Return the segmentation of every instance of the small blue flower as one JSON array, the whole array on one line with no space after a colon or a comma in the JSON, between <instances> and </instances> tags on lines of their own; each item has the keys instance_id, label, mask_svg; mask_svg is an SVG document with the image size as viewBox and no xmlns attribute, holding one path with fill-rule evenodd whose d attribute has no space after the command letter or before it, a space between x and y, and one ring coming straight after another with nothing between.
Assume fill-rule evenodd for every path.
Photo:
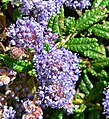
<instances>
[{"instance_id":1,"label":"small blue flower","mask_svg":"<svg viewBox=\"0 0 109 119\"><path fill-rule=\"evenodd\" d=\"M70 7L72 9L84 9L89 7L90 5L91 7L91 0L73 0L75 1L71 0L67 0L66 2L66 6Z\"/></svg>"},{"instance_id":2,"label":"small blue flower","mask_svg":"<svg viewBox=\"0 0 109 119\"><path fill-rule=\"evenodd\" d=\"M3 115L2 113L3 119L14 119L14 118L16 111L12 109L14 108L10 106L9 105L9 109L8 106L4 106L3 109Z\"/></svg>"},{"instance_id":3,"label":"small blue flower","mask_svg":"<svg viewBox=\"0 0 109 119\"><path fill-rule=\"evenodd\" d=\"M56 33L52 34L52 30L50 29L43 28L40 24L36 22L34 18L23 17L25 18L21 19L19 17L17 21L16 22L16 26L15 24L11 25L9 29L8 28L7 36L11 38L10 44L13 45L15 45L19 47L22 47L22 49L29 48L35 49L37 53L38 52L41 52L43 50L44 46L46 43L50 44L50 47L52 47L54 43L54 41L53 40L58 38L58 34Z\"/></svg>"},{"instance_id":4,"label":"small blue flower","mask_svg":"<svg viewBox=\"0 0 109 119\"><path fill-rule=\"evenodd\" d=\"M36 54L34 57L34 65L37 73L36 77L37 77L36 79L39 84L38 90L37 94L38 93L39 100L41 100L42 104L40 105L44 108L45 108L49 106L52 108L62 108L66 110L68 112L66 113L71 113L71 109L73 105L72 100L73 99L76 92L75 89L75 85L78 80L80 71L79 70L79 65L78 67L79 61L77 54L74 54L70 51L69 51L62 47L63 48L59 49L55 46L51 48L49 52L43 52L40 54Z\"/></svg>"},{"instance_id":5,"label":"small blue flower","mask_svg":"<svg viewBox=\"0 0 109 119\"><path fill-rule=\"evenodd\" d=\"M32 14L35 19L36 17L37 22L41 24L45 29L46 25L47 27L48 21L51 17L53 14L59 13L60 9L60 7L64 4L65 0L18 0L20 4L20 6L19 10L22 14L26 15L30 15L32 11L34 13Z\"/></svg>"},{"instance_id":6,"label":"small blue flower","mask_svg":"<svg viewBox=\"0 0 109 119\"><path fill-rule=\"evenodd\" d=\"M106 117L109 118L109 85L106 89L105 87L103 92L105 96L105 99L104 97L103 101L102 105L104 106L104 110L103 114L106 114Z\"/></svg>"}]
</instances>

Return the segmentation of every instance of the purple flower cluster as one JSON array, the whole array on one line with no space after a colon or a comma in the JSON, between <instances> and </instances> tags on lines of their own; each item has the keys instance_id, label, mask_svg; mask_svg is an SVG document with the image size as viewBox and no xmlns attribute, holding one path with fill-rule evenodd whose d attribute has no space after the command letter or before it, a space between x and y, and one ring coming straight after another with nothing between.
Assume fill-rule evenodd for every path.
<instances>
[{"instance_id":1,"label":"purple flower cluster","mask_svg":"<svg viewBox=\"0 0 109 119\"><path fill-rule=\"evenodd\" d=\"M104 98L103 101L102 105L104 106L104 110L103 114L106 114L107 118L109 118L109 86L106 88L105 88L103 92L105 96L105 100Z\"/></svg>"},{"instance_id":2,"label":"purple flower cluster","mask_svg":"<svg viewBox=\"0 0 109 119\"><path fill-rule=\"evenodd\" d=\"M7 85L8 84L16 78L16 74L18 73L9 68L5 67L2 68L0 68L0 86Z\"/></svg>"},{"instance_id":3,"label":"purple flower cluster","mask_svg":"<svg viewBox=\"0 0 109 119\"><path fill-rule=\"evenodd\" d=\"M31 11L32 11L34 6L37 1L38 0L16 0L13 2L19 2L20 5L19 10L22 14L27 15L29 15Z\"/></svg>"},{"instance_id":4,"label":"purple flower cluster","mask_svg":"<svg viewBox=\"0 0 109 119\"><path fill-rule=\"evenodd\" d=\"M16 24L11 25L9 29L8 28L7 36L11 38L10 44L16 46L24 48L22 49L29 48L36 49L37 52L40 52L43 48L45 46L43 46L46 42L52 45L53 44L54 44L53 40L57 38L58 38L58 34L57 33L53 34L51 33L51 29L42 28L40 24L36 22L33 18L29 19L28 17L25 17L22 19L19 18L16 22Z\"/></svg>"},{"instance_id":5,"label":"purple flower cluster","mask_svg":"<svg viewBox=\"0 0 109 119\"><path fill-rule=\"evenodd\" d=\"M47 25L49 20L53 14L59 13L60 8L63 4L65 0L54 0L42 1L42 0L37 4L35 6L34 15L37 20L42 26L46 26Z\"/></svg>"},{"instance_id":6,"label":"purple flower cluster","mask_svg":"<svg viewBox=\"0 0 109 119\"><path fill-rule=\"evenodd\" d=\"M30 15L32 11L33 14L32 14L38 23L39 23L44 27L46 27L48 23L49 20L53 14L59 13L60 8L63 4L65 1L66 0L19 0L21 7L20 5L19 11L25 15Z\"/></svg>"},{"instance_id":7,"label":"purple flower cluster","mask_svg":"<svg viewBox=\"0 0 109 119\"><path fill-rule=\"evenodd\" d=\"M73 9L84 9L89 7L90 5L91 7L91 2L90 1L92 0L70 0L66 1L66 6L68 6Z\"/></svg>"},{"instance_id":8,"label":"purple flower cluster","mask_svg":"<svg viewBox=\"0 0 109 119\"><path fill-rule=\"evenodd\" d=\"M24 53L21 47L17 47L15 46L10 48L10 53L11 57L16 58L17 58L21 59Z\"/></svg>"},{"instance_id":9,"label":"purple flower cluster","mask_svg":"<svg viewBox=\"0 0 109 119\"><path fill-rule=\"evenodd\" d=\"M43 38L43 30L41 26L34 20L34 18L29 19L28 17L25 17L22 19L19 18L16 22L16 24L12 24L8 30L7 35L9 37L12 39L11 42L12 45L17 45L24 48L28 47L30 48L34 48L37 43L37 41L42 40Z\"/></svg>"},{"instance_id":10,"label":"purple flower cluster","mask_svg":"<svg viewBox=\"0 0 109 119\"><path fill-rule=\"evenodd\" d=\"M41 108L41 107L35 105L33 101L28 100L24 102L23 103L24 107L26 112L27 113L23 115L22 118L23 119L43 119L43 112Z\"/></svg>"},{"instance_id":11,"label":"purple flower cluster","mask_svg":"<svg viewBox=\"0 0 109 119\"><path fill-rule=\"evenodd\" d=\"M78 65L79 64L79 60L77 56L77 54L73 54L72 52L67 50L64 48L59 49L55 47L54 47L48 52L45 51L38 55L36 54L34 57L34 64L36 69L37 75L36 75L39 85L38 92L39 100L41 100L41 104L43 108L50 106L52 108L64 108L67 112L68 113L72 113L72 109L73 103L72 105L72 100L74 97L76 91L75 90L75 85L78 80L79 74L80 73Z\"/></svg>"},{"instance_id":12,"label":"purple flower cluster","mask_svg":"<svg viewBox=\"0 0 109 119\"><path fill-rule=\"evenodd\" d=\"M16 111L12 109L14 108L10 106L8 109L8 106L4 106L3 108L3 112L2 115L3 119L14 119L14 118Z\"/></svg>"},{"instance_id":13,"label":"purple flower cluster","mask_svg":"<svg viewBox=\"0 0 109 119\"><path fill-rule=\"evenodd\" d=\"M23 14L29 15L32 11L34 17L28 18L30 17L23 17L21 20L19 17L15 24L12 24L8 30L7 32L7 36L11 39L10 43L13 47L12 46L11 52L12 56L19 57L21 56L23 52L28 51L27 48L33 49L34 53L33 62L34 62L34 66L36 73L36 80L38 84L38 86L36 90L37 96L38 96L35 103L39 105L40 106L36 106L32 101L28 100L31 95L29 95L31 91L29 93L28 88L24 88L26 86L22 85L21 81L20 80L20 85L16 86L15 91L17 94L17 101L19 102L20 99L24 100L23 105L24 107L26 112L23 116L22 118L24 119L35 118L41 119L43 114L40 107L45 108L49 107L54 108L63 109L69 114L73 113L73 108L74 106L72 101L76 92L75 87L75 85L78 80L80 71L79 70L79 61L78 57L76 53L74 54L70 51L66 49L63 47L59 49L55 45L54 39L58 39L58 35L57 33L53 34L51 29L47 29L47 25L49 20L53 14L58 13L65 0L41 0L37 1L29 0L23 0L19 1L21 3L20 12L21 10ZM18 52L14 52L17 48ZM32 87L27 86L28 87L32 90ZM19 90L22 94L18 94ZM21 92L20 90L23 88L23 90ZM31 96L35 98L33 95Z\"/></svg>"}]
</instances>

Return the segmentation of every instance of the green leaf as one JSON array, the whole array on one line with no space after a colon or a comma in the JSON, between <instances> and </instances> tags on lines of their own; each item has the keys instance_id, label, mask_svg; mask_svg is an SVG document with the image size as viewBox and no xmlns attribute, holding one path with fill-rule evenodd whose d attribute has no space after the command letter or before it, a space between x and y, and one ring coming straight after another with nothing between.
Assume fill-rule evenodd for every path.
<instances>
[{"instance_id":1,"label":"green leaf","mask_svg":"<svg viewBox=\"0 0 109 119\"><path fill-rule=\"evenodd\" d=\"M54 19L56 15L52 15L52 16L49 21L48 24L48 26L47 27L52 29Z\"/></svg>"},{"instance_id":2,"label":"green leaf","mask_svg":"<svg viewBox=\"0 0 109 119\"><path fill-rule=\"evenodd\" d=\"M23 70L23 67L18 65L15 65L14 63L13 70L20 72Z\"/></svg>"},{"instance_id":3,"label":"green leaf","mask_svg":"<svg viewBox=\"0 0 109 119\"><path fill-rule=\"evenodd\" d=\"M109 1L109 0L94 0L92 8L101 7L99 6L103 7L102 6L104 7L108 5Z\"/></svg>"},{"instance_id":4,"label":"green leaf","mask_svg":"<svg viewBox=\"0 0 109 119\"><path fill-rule=\"evenodd\" d=\"M64 29L65 33L74 33L75 31L75 18L73 17L69 17L65 19L64 22Z\"/></svg>"},{"instance_id":5,"label":"green leaf","mask_svg":"<svg viewBox=\"0 0 109 119\"><path fill-rule=\"evenodd\" d=\"M102 54L98 52L94 49L90 50L84 51L84 56L94 59L98 59L102 57L103 58L104 58L106 57ZM94 50L96 51L93 51Z\"/></svg>"},{"instance_id":6,"label":"green leaf","mask_svg":"<svg viewBox=\"0 0 109 119\"><path fill-rule=\"evenodd\" d=\"M85 37L83 38L71 38L66 42L64 46L70 50L74 52L78 52L78 53L88 57L94 58L98 58L98 56L99 54L101 58L101 54L98 53L97 52L98 52L99 48L98 50L98 46L97 39L95 38L91 38ZM96 53L97 53L96 55L93 54Z\"/></svg>"},{"instance_id":7,"label":"green leaf","mask_svg":"<svg viewBox=\"0 0 109 119\"><path fill-rule=\"evenodd\" d=\"M32 69L32 65L33 65L31 61L26 61L15 59L10 58L8 55L0 55L2 58L0 60L4 60L3 61L5 65L10 67L14 70L18 72L22 72L30 70L31 67Z\"/></svg>"},{"instance_id":8,"label":"green leaf","mask_svg":"<svg viewBox=\"0 0 109 119\"><path fill-rule=\"evenodd\" d=\"M0 54L0 60L4 60L4 55L2 54Z\"/></svg>"},{"instance_id":9,"label":"green leaf","mask_svg":"<svg viewBox=\"0 0 109 119\"><path fill-rule=\"evenodd\" d=\"M86 108L86 105L85 104L81 104L78 110L77 108L75 111L77 113L83 113Z\"/></svg>"},{"instance_id":10,"label":"green leaf","mask_svg":"<svg viewBox=\"0 0 109 119\"><path fill-rule=\"evenodd\" d=\"M44 50L48 52L49 52L50 48L49 42L48 44L47 41L44 45Z\"/></svg>"},{"instance_id":11,"label":"green leaf","mask_svg":"<svg viewBox=\"0 0 109 119\"><path fill-rule=\"evenodd\" d=\"M75 114L73 118L74 119L85 119L84 113L79 113L81 114Z\"/></svg>"},{"instance_id":12,"label":"green leaf","mask_svg":"<svg viewBox=\"0 0 109 119\"><path fill-rule=\"evenodd\" d=\"M104 70L100 70L99 74L98 72L98 77L100 78L97 78L101 81L105 81L109 82L109 74Z\"/></svg>"},{"instance_id":13,"label":"green leaf","mask_svg":"<svg viewBox=\"0 0 109 119\"><path fill-rule=\"evenodd\" d=\"M60 14L56 15L53 15L49 21L48 26L48 28L51 28L53 33L58 33L59 35L60 36L61 36L63 32L64 22L64 10L62 6L61 9Z\"/></svg>"},{"instance_id":14,"label":"green leaf","mask_svg":"<svg viewBox=\"0 0 109 119\"><path fill-rule=\"evenodd\" d=\"M22 18L22 14L20 13L19 13L18 9L14 9L13 13L13 17L12 17L15 22L18 18Z\"/></svg>"},{"instance_id":15,"label":"green leaf","mask_svg":"<svg viewBox=\"0 0 109 119\"><path fill-rule=\"evenodd\" d=\"M109 66L109 58L105 58L103 57L102 59L102 57L96 60L92 61L91 62L91 66L95 68L95 69L98 68L100 69L105 67Z\"/></svg>"},{"instance_id":16,"label":"green leaf","mask_svg":"<svg viewBox=\"0 0 109 119\"><path fill-rule=\"evenodd\" d=\"M95 38L81 37L83 38L73 38L71 37L68 42L65 43L70 45L71 44L86 44L84 45L88 44L92 44L97 43L98 40ZM98 44L97 45L98 47Z\"/></svg>"},{"instance_id":17,"label":"green leaf","mask_svg":"<svg viewBox=\"0 0 109 119\"><path fill-rule=\"evenodd\" d=\"M62 119L63 117L63 110L61 109L57 109L53 111L55 112L50 116L51 118L52 119Z\"/></svg>"},{"instance_id":18,"label":"green leaf","mask_svg":"<svg viewBox=\"0 0 109 119\"><path fill-rule=\"evenodd\" d=\"M11 0L2 0L2 3L8 3L9 1L13 1Z\"/></svg>"},{"instance_id":19,"label":"green leaf","mask_svg":"<svg viewBox=\"0 0 109 119\"><path fill-rule=\"evenodd\" d=\"M80 69L84 69L87 68L86 63L86 61L83 61L81 58L79 62Z\"/></svg>"},{"instance_id":20,"label":"green leaf","mask_svg":"<svg viewBox=\"0 0 109 119\"><path fill-rule=\"evenodd\" d=\"M89 30L91 30L94 34L103 38L109 39L109 25L105 24L96 24L92 26Z\"/></svg>"},{"instance_id":21,"label":"green leaf","mask_svg":"<svg viewBox=\"0 0 109 119\"><path fill-rule=\"evenodd\" d=\"M99 111L95 109L94 109L90 111L89 112L88 117L86 118L91 119L99 119L100 117L100 111Z\"/></svg>"},{"instance_id":22,"label":"green leaf","mask_svg":"<svg viewBox=\"0 0 109 119\"><path fill-rule=\"evenodd\" d=\"M33 70L29 70L31 71L28 71L28 73L30 76L34 76L36 73L37 72Z\"/></svg>"},{"instance_id":23,"label":"green leaf","mask_svg":"<svg viewBox=\"0 0 109 119\"><path fill-rule=\"evenodd\" d=\"M105 17L107 10L108 9L104 8L99 7L91 10L88 10L80 17L79 18L76 22L76 28L78 31L86 29L92 25Z\"/></svg>"},{"instance_id":24,"label":"green leaf","mask_svg":"<svg viewBox=\"0 0 109 119\"><path fill-rule=\"evenodd\" d=\"M91 50L84 51L84 56L95 59L98 59L101 58L99 59L103 58L101 59L106 58L106 51L103 45L102 45L100 46L99 46Z\"/></svg>"},{"instance_id":25,"label":"green leaf","mask_svg":"<svg viewBox=\"0 0 109 119\"><path fill-rule=\"evenodd\" d=\"M84 94L85 92L86 96L89 95L89 92L86 85L82 80L79 86L80 90L83 91Z\"/></svg>"},{"instance_id":26,"label":"green leaf","mask_svg":"<svg viewBox=\"0 0 109 119\"><path fill-rule=\"evenodd\" d=\"M59 28L59 32L60 34L58 35L62 35L64 26L64 17L65 19L64 14L64 7L62 5L60 11L59 15L58 24Z\"/></svg>"},{"instance_id":27,"label":"green leaf","mask_svg":"<svg viewBox=\"0 0 109 119\"><path fill-rule=\"evenodd\" d=\"M95 69L93 69L90 67L85 70L88 72L93 76L96 76L97 78L97 72L93 70Z\"/></svg>"},{"instance_id":28,"label":"green leaf","mask_svg":"<svg viewBox=\"0 0 109 119\"><path fill-rule=\"evenodd\" d=\"M91 82L89 78L85 73L84 76L84 80L88 89L91 90L93 88L93 84Z\"/></svg>"},{"instance_id":29,"label":"green leaf","mask_svg":"<svg viewBox=\"0 0 109 119\"><path fill-rule=\"evenodd\" d=\"M60 34L58 22L59 21L59 17L60 16L56 15L53 22L52 31L54 33L59 33Z\"/></svg>"},{"instance_id":30,"label":"green leaf","mask_svg":"<svg viewBox=\"0 0 109 119\"><path fill-rule=\"evenodd\" d=\"M58 118L56 119L62 119L63 117L63 112L61 110L59 114L58 113Z\"/></svg>"},{"instance_id":31,"label":"green leaf","mask_svg":"<svg viewBox=\"0 0 109 119\"><path fill-rule=\"evenodd\" d=\"M100 81L102 82L97 82L96 85L91 91L86 100L87 102L91 102L89 101L96 103L98 103L102 101L103 91L104 89L107 85L106 81Z\"/></svg>"}]
</instances>

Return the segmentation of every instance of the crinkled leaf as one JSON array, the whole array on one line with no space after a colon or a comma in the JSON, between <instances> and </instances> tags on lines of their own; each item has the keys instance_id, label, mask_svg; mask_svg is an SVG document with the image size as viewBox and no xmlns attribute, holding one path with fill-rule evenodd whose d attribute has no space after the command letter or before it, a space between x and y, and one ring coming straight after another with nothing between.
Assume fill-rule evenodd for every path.
<instances>
[{"instance_id":1,"label":"crinkled leaf","mask_svg":"<svg viewBox=\"0 0 109 119\"><path fill-rule=\"evenodd\" d=\"M93 84L91 82L89 78L85 73L84 75L84 82L85 82L88 89L91 90L93 88Z\"/></svg>"},{"instance_id":2,"label":"crinkled leaf","mask_svg":"<svg viewBox=\"0 0 109 119\"><path fill-rule=\"evenodd\" d=\"M59 35L62 35L63 34L64 22L64 17L65 19L64 14L64 7L62 5L60 10L58 22L59 30Z\"/></svg>"},{"instance_id":3,"label":"crinkled leaf","mask_svg":"<svg viewBox=\"0 0 109 119\"><path fill-rule=\"evenodd\" d=\"M109 1L109 0L94 0L92 8L93 7L94 8L102 6L101 7L103 6L104 7L108 5Z\"/></svg>"},{"instance_id":4,"label":"crinkled leaf","mask_svg":"<svg viewBox=\"0 0 109 119\"><path fill-rule=\"evenodd\" d=\"M59 109L55 109L57 110L54 110L54 112L51 116L50 118L53 119L63 119L63 110Z\"/></svg>"},{"instance_id":5,"label":"crinkled leaf","mask_svg":"<svg viewBox=\"0 0 109 119\"><path fill-rule=\"evenodd\" d=\"M46 42L44 45L44 50L48 52L50 50L50 46L49 43Z\"/></svg>"},{"instance_id":6,"label":"crinkled leaf","mask_svg":"<svg viewBox=\"0 0 109 119\"><path fill-rule=\"evenodd\" d=\"M73 118L74 119L85 119L84 113L79 113L81 114L75 114Z\"/></svg>"},{"instance_id":7,"label":"crinkled leaf","mask_svg":"<svg viewBox=\"0 0 109 119\"><path fill-rule=\"evenodd\" d=\"M14 70L18 72L21 72L29 70L32 68L32 62L30 61L26 62L28 61L19 60L17 59L13 59L6 55L1 55L1 59L2 59L5 65L10 67Z\"/></svg>"},{"instance_id":8,"label":"crinkled leaf","mask_svg":"<svg viewBox=\"0 0 109 119\"><path fill-rule=\"evenodd\" d=\"M103 38L109 39L109 25L105 24L96 24L92 26L89 30L91 30L94 34Z\"/></svg>"},{"instance_id":9,"label":"crinkled leaf","mask_svg":"<svg viewBox=\"0 0 109 119\"><path fill-rule=\"evenodd\" d=\"M109 79L109 74L104 70L100 70L100 72L98 74L99 80L102 81L107 81L108 83Z\"/></svg>"},{"instance_id":10,"label":"crinkled leaf","mask_svg":"<svg viewBox=\"0 0 109 119\"><path fill-rule=\"evenodd\" d=\"M55 16L56 17L55 13L54 16L53 14L48 23L48 26L47 27L52 29L54 20Z\"/></svg>"},{"instance_id":11,"label":"crinkled leaf","mask_svg":"<svg viewBox=\"0 0 109 119\"><path fill-rule=\"evenodd\" d=\"M88 96L86 101L88 102L92 101L91 102L97 103L95 102L100 103L98 102L102 101L103 91L107 84L106 81L104 81L96 83L96 86L93 88Z\"/></svg>"},{"instance_id":12,"label":"crinkled leaf","mask_svg":"<svg viewBox=\"0 0 109 119\"><path fill-rule=\"evenodd\" d=\"M74 52L77 52L87 57L94 58L98 58L98 56L99 54L101 58L101 54L98 53L98 55L94 55L97 57L93 57L94 53L97 53L99 49L98 50L98 46L97 39L95 38L89 38L85 37L87 38L83 37L85 38L71 38L66 42L64 46L70 50ZM92 54L89 54L90 53Z\"/></svg>"},{"instance_id":13,"label":"crinkled leaf","mask_svg":"<svg viewBox=\"0 0 109 119\"><path fill-rule=\"evenodd\" d=\"M80 31L81 30L85 29L91 26L92 25L105 17L107 10L108 9L104 8L99 7L91 10L87 10L76 22L76 29Z\"/></svg>"},{"instance_id":14,"label":"crinkled leaf","mask_svg":"<svg viewBox=\"0 0 109 119\"><path fill-rule=\"evenodd\" d=\"M86 94L86 96L89 95L89 91L86 85L82 80L79 86L80 90L83 91L84 94Z\"/></svg>"},{"instance_id":15,"label":"crinkled leaf","mask_svg":"<svg viewBox=\"0 0 109 119\"><path fill-rule=\"evenodd\" d=\"M100 68L98 69L103 68L109 66L109 58L98 58L97 60L91 61L91 66L93 66L95 68Z\"/></svg>"},{"instance_id":16,"label":"crinkled leaf","mask_svg":"<svg viewBox=\"0 0 109 119\"><path fill-rule=\"evenodd\" d=\"M75 31L75 18L73 17L69 17L65 19L64 22L64 29L65 33L74 33Z\"/></svg>"},{"instance_id":17,"label":"crinkled leaf","mask_svg":"<svg viewBox=\"0 0 109 119\"><path fill-rule=\"evenodd\" d=\"M95 109L91 110L90 110L87 117L89 119L99 119L100 117L100 111L99 111Z\"/></svg>"},{"instance_id":18,"label":"crinkled leaf","mask_svg":"<svg viewBox=\"0 0 109 119\"><path fill-rule=\"evenodd\" d=\"M13 1L11 0L2 0L2 3L8 3L9 1Z\"/></svg>"},{"instance_id":19,"label":"crinkled leaf","mask_svg":"<svg viewBox=\"0 0 109 119\"><path fill-rule=\"evenodd\" d=\"M92 51L96 49L94 49L92 50L90 50L84 51L84 56L94 59L98 59L102 57L103 58L105 58L105 56L99 52L96 51Z\"/></svg>"}]
</instances>

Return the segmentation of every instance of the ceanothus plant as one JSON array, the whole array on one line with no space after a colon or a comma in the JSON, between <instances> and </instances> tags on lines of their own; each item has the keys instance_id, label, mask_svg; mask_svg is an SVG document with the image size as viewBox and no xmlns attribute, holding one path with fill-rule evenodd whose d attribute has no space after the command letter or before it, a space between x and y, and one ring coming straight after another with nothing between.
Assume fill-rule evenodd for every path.
<instances>
[{"instance_id":1,"label":"ceanothus plant","mask_svg":"<svg viewBox=\"0 0 109 119\"><path fill-rule=\"evenodd\" d=\"M109 73L108 69L109 65L108 41L109 37L109 0L10 0L2 0L0 3L1 4L0 19L0 30L1 28L0 37L0 105L0 118L7 119L31 119L85 119L102 119L109 118ZM6 38L3 37L6 31Z\"/></svg>"},{"instance_id":2,"label":"ceanothus plant","mask_svg":"<svg viewBox=\"0 0 109 119\"><path fill-rule=\"evenodd\" d=\"M76 54L71 54L73 53L69 51L64 48L59 49L55 46L48 51L49 52L44 51L38 55L37 53L34 57L34 63L37 74L36 73L37 80L39 84L38 93L37 91L39 100L41 100L42 104L41 104L45 109L45 107L58 108L60 109L63 108L67 111L68 114L73 113L73 109L72 111L73 106L72 99L73 99L76 92L75 89L75 85L78 80L79 74L80 73L78 65L79 61L79 60Z\"/></svg>"}]
</instances>

